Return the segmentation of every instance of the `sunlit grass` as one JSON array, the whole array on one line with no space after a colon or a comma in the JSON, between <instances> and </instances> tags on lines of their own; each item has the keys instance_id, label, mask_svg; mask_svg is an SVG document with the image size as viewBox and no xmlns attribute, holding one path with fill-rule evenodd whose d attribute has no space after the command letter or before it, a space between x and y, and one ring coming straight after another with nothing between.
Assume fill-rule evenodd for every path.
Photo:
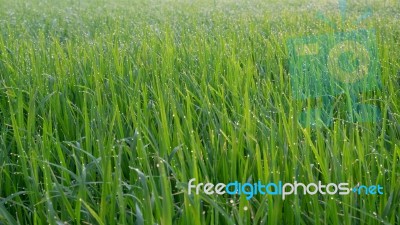
<instances>
[{"instance_id":1,"label":"sunlit grass","mask_svg":"<svg viewBox=\"0 0 400 225\"><path fill-rule=\"evenodd\" d=\"M280 224L400 224L400 122L399 80L400 66L400 40L399 5L394 1L374 6L374 15L357 25L348 22L341 25L333 3L317 5L300 3L226 2L135 2L119 1L112 3L105 1L27 1L8 2L0 1L0 224ZM327 126L304 126L298 122L298 111L308 111L321 104L321 99L300 100L293 98L290 84L287 39L306 35L333 34L335 29L316 17L319 9L342 29L375 28L377 35L382 84L382 89L360 94L359 99L375 103L382 111L382 120L371 123L355 123L347 118L349 97L342 93L334 98L335 110L333 123ZM284 201L278 196L256 196L248 202L244 196L188 195L187 183L192 177L201 182L259 181L272 182L277 181L310 183L315 181L372 185L381 184L386 194L380 196L292 195ZM349 14L350 21L357 19L364 6L357 5Z\"/></svg>"}]
</instances>

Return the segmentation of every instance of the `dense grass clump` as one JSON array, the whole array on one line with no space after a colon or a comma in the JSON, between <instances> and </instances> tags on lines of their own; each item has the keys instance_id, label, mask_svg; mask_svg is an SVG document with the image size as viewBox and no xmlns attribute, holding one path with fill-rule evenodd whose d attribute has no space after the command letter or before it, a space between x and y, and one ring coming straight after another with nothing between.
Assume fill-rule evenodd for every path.
<instances>
[{"instance_id":1,"label":"dense grass clump","mask_svg":"<svg viewBox=\"0 0 400 225\"><path fill-rule=\"evenodd\" d=\"M0 2L0 224L270 224L400 224L400 218L400 50L399 1L386 1L382 3L349 3L348 21L341 21L335 2L288 1L284 3L257 1L145 1L141 2L91 0L79 1L43 0ZM380 89L361 93L357 99L379 106L382 118L376 122L359 123L348 120L347 114L351 100L348 94L340 94L331 99L334 110L333 123L323 126L299 124L298 111L308 111L321 104L321 99L296 100L291 93L287 40L294 37L335 33L334 28L317 16L319 11L342 31L358 29L375 29L376 33L382 84ZM244 196L188 194L187 183L193 177L199 182L275 182L279 181L311 183L321 181L325 183L379 184L384 187L384 195L292 195L283 200L278 196L258 195L249 200ZM353 23L368 5L373 8L373 15L358 24Z\"/></svg>"}]
</instances>

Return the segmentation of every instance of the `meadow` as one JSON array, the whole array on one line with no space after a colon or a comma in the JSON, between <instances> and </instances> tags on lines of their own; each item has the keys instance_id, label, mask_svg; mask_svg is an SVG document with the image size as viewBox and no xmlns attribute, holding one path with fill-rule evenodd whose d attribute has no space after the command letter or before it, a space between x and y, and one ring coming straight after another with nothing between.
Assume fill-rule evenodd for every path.
<instances>
[{"instance_id":1,"label":"meadow","mask_svg":"<svg viewBox=\"0 0 400 225\"><path fill-rule=\"evenodd\" d=\"M347 22L340 21L337 1L228 1L200 1L48 0L12 1L0 0L0 224L138 224L196 224L400 224L400 1L349 1ZM327 20L337 25L339 30L375 29L381 84L379 89L358 93L358 99L375 105L381 110L381 118L377 121L359 123L348 119L351 98L345 94L334 95L334 116L331 124L301 124L298 111L310 112L314 107L323 105L321 98L299 100L293 96L290 78L290 66L287 42L290 38L335 33L334 27ZM341 183L380 185L384 187L384 195L292 195L283 200L279 196L256 195L248 201L244 195L188 195L188 181L193 178L198 182L265 181ZM358 24L353 23L369 6L373 14Z\"/></svg>"}]
</instances>

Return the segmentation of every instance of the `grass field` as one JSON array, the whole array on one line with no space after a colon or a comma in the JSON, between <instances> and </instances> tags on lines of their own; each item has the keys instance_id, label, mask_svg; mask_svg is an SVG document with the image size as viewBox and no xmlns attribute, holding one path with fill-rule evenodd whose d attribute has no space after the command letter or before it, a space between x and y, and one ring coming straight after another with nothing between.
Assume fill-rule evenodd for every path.
<instances>
[{"instance_id":1,"label":"grass field","mask_svg":"<svg viewBox=\"0 0 400 225\"><path fill-rule=\"evenodd\" d=\"M341 21L337 1L297 1L158 1L48 0L12 1L0 0L0 224L163 224L269 224L400 224L400 1L349 1L347 8L348 21ZM293 97L290 75L287 41L292 38L336 33L328 20L337 25L339 30L375 29L376 43L382 86L376 90L358 93L358 99L376 105L381 111L381 120L361 123L348 120L351 97L347 94L339 94L332 98L334 117L331 124L299 123L299 111L309 112L316 106L323 106L320 98L300 100ZM198 182L226 183L232 181L247 182L313 182L379 185L384 186L384 195L292 195L283 200L280 196L256 195L248 201L245 195L224 195L188 194L188 181L193 178ZM369 5L374 13L359 24L353 24Z\"/></svg>"}]
</instances>

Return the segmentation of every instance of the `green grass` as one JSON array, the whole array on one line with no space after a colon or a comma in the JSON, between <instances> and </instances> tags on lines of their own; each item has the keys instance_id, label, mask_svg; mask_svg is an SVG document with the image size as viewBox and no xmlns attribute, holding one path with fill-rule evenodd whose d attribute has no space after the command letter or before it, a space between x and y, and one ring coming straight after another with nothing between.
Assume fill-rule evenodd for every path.
<instances>
[{"instance_id":1,"label":"green grass","mask_svg":"<svg viewBox=\"0 0 400 225\"><path fill-rule=\"evenodd\" d=\"M101 0L71 1L48 0L0 1L0 224L269 224L400 224L400 32L399 1L372 3L374 15L359 25L341 24L340 29L374 28L377 34L382 84L382 90L364 93L358 97L377 104L382 112L382 120L374 123L354 123L345 117L350 101L345 94L335 97L335 117L332 125L317 127L300 125L297 112L302 109L309 110L321 103L317 98L301 101L293 98L290 85L287 40L294 37L334 33L333 27L315 17L318 11L324 12L328 18L340 24L335 2L312 5L305 1L288 3L239 1L222 2L218 1L140 1L133 3L120 0L115 3ZM256 196L248 201L244 196L188 195L187 182L194 177L198 182L275 181L310 183L319 181L350 184L383 185L385 194L380 196L352 195L292 195L283 201L279 196ZM349 4L351 20L355 20L365 8L365 4Z\"/></svg>"}]
</instances>

